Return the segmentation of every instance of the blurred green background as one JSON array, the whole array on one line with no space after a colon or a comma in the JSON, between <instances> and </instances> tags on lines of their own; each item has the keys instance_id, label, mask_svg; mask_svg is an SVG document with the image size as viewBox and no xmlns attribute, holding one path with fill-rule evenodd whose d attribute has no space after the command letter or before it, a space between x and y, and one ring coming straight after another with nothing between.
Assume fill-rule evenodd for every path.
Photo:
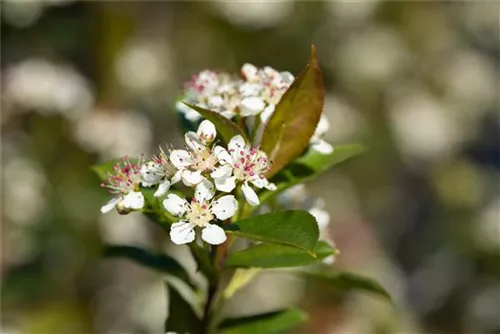
<instances>
[{"instance_id":1,"label":"blurred green background","mask_svg":"<svg viewBox=\"0 0 500 334\"><path fill-rule=\"evenodd\" d=\"M394 307L365 294L336 292L292 278L286 271L261 275L228 305L228 313L248 314L291 304L300 305L310 312L311 320L296 331L303 333L363 334L374 333L500 333L500 202L499 183L500 151L498 99L499 93L499 4L492 2L166 2L1 1L1 34L2 226L1 289L2 333L161 333L167 302L160 275L124 260L102 260L101 248L104 243L121 243L174 253L192 267L183 247L172 247L163 233L139 215L99 214L99 207L109 198L88 166L118 156L154 152L161 142L183 143L173 106L185 80L205 67L236 72L244 62L298 73L305 64L311 42L317 46L327 91L324 111L332 124L326 139L333 143L366 142L370 152L338 167L307 186L325 199L331 218L330 233L341 251L334 265L341 270L351 270L375 277L393 294Z\"/></svg>"}]
</instances>

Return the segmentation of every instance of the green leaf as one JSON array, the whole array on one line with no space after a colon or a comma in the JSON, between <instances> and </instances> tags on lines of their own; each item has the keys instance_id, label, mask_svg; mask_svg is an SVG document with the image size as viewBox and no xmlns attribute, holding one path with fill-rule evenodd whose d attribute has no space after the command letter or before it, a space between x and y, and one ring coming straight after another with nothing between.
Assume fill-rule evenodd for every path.
<instances>
[{"instance_id":1,"label":"green leaf","mask_svg":"<svg viewBox=\"0 0 500 334\"><path fill-rule=\"evenodd\" d=\"M103 256L110 258L126 258L146 267L168 274L175 276L186 282L192 286L191 279L185 270L176 260L169 256L162 254L155 254L134 246L118 245L106 245L103 250Z\"/></svg>"},{"instance_id":2,"label":"green leaf","mask_svg":"<svg viewBox=\"0 0 500 334\"><path fill-rule=\"evenodd\" d=\"M169 289L169 305L168 316L165 322L165 332L186 333L203 333L201 322L199 318L193 309L193 308L183 297L176 288L171 283L167 282L166 284Z\"/></svg>"},{"instance_id":3,"label":"green leaf","mask_svg":"<svg viewBox=\"0 0 500 334\"><path fill-rule=\"evenodd\" d=\"M184 104L193 109L202 115L202 117L210 121L216 126L217 132L227 144L233 136L240 135L247 141L248 141L247 137L244 131L235 123L229 119L226 118L220 114L207 109L202 108L198 106L184 102Z\"/></svg>"},{"instance_id":4,"label":"green leaf","mask_svg":"<svg viewBox=\"0 0 500 334\"><path fill-rule=\"evenodd\" d=\"M291 211L274 212L245 219L229 225L225 225L226 232L237 236L265 242L286 245L298 248L306 251L311 254L314 254L313 250L319 236L318 226L314 217L306 211L296 210L289 210Z\"/></svg>"},{"instance_id":5,"label":"green leaf","mask_svg":"<svg viewBox=\"0 0 500 334\"><path fill-rule=\"evenodd\" d=\"M299 249L287 246L272 244L260 244L244 250L233 253L227 259L225 263L225 267L239 267L248 268L252 267L265 268L269 268L292 267L310 265L318 263L327 257L339 253L336 249L332 248L329 244L323 241L319 241L314 248L314 253L317 257L313 257L309 254Z\"/></svg>"},{"instance_id":6,"label":"green leaf","mask_svg":"<svg viewBox=\"0 0 500 334\"><path fill-rule=\"evenodd\" d=\"M387 291L377 282L373 279L351 272L337 272L329 268L319 271L311 271L303 272L304 276L323 283L334 288L344 291L358 291L371 293L377 296L382 297L391 302L391 297Z\"/></svg>"},{"instance_id":7,"label":"green leaf","mask_svg":"<svg viewBox=\"0 0 500 334\"><path fill-rule=\"evenodd\" d=\"M321 154L313 150L309 150L306 154L289 165L271 180L278 188L274 191L265 191L260 194L260 202L264 203L281 192L297 184L305 182L314 178L334 166L342 162L360 154L366 150L366 146L359 144L351 144L349 145L336 146L333 152L327 155Z\"/></svg>"},{"instance_id":8,"label":"green leaf","mask_svg":"<svg viewBox=\"0 0 500 334\"><path fill-rule=\"evenodd\" d=\"M220 334L257 334L278 333L286 330L308 319L308 315L300 309L292 308L253 316L237 318L229 318L222 322L220 326Z\"/></svg>"},{"instance_id":9,"label":"green leaf","mask_svg":"<svg viewBox=\"0 0 500 334\"><path fill-rule=\"evenodd\" d=\"M303 153L309 143L310 139L314 133L323 110L324 96L324 90L321 73L317 59L315 46L312 46L309 62L304 70L296 79L285 93L278 104L267 125L262 138L261 147L268 155L273 162L271 170L266 175L270 177L275 174Z\"/></svg>"},{"instance_id":10,"label":"green leaf","mask_svg":"<svg viewBox=\"0 0 500 334\"><path fill-rule=\"evenodd\" d=\"M225 300L229 300L236 292L246 286L257 274L261 272L261 268L255 268L245 269L239 268L235 270L233 275L230 281L226 287L223 292L223 296Z\"/></svg>"}]
</instances>

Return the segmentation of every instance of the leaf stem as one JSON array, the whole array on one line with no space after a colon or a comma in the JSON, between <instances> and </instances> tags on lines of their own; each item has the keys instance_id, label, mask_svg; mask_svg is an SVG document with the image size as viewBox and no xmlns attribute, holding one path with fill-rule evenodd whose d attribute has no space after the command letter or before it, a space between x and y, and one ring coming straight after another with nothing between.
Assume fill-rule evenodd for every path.
<instances>
[{"instance_id":1,"label":"leaf stem","mask_svg":"<svg viewBox=\"0 0 500 334\"><path fill-rule=\"evenodd\" d=\"M212 333L211 323L211 319L212 311L211 313L212 306L214 302L214 298L216 294L218 284L214 286L213 285L209 285L206 302L204 307L203 314L201 322L202 327L205 333L209 334Z\"/></svg>"}]
</instances>

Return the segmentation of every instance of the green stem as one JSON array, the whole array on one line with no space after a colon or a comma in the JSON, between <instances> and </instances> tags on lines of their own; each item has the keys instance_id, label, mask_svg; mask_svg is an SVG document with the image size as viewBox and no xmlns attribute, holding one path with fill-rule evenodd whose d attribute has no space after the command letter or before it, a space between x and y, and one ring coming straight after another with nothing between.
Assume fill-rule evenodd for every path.
<instances>
[{"instance_id":1,"label":"green stem","mask_svg":"<svg viewBox=\"0 0 500 334\"><path fill-rule=\"evenodd\" d=\"M201 323L204 333L209 334L213 332L212 329L212 314L213 314L212 310L212 306L214 303L217 290L217 285L215 286L209 285L206 302L204 308Z\"/></svg>"}]
</instances>

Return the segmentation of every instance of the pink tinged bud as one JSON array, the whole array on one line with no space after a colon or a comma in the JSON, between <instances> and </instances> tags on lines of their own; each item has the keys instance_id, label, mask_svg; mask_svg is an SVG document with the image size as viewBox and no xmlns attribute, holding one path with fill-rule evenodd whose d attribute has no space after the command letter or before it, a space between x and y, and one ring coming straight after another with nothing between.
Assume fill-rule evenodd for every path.
<instances>
[{"instance_id":1,"label":"pink tinged bud","mask_svg":"<svg viewBox=\"0 0 500 334\"><path fill-rule=\"evenodd\" d=\"M249 173L249 175L253 177L255 175L254 171L250 170Z\"/></svg>"}]
</instances>

